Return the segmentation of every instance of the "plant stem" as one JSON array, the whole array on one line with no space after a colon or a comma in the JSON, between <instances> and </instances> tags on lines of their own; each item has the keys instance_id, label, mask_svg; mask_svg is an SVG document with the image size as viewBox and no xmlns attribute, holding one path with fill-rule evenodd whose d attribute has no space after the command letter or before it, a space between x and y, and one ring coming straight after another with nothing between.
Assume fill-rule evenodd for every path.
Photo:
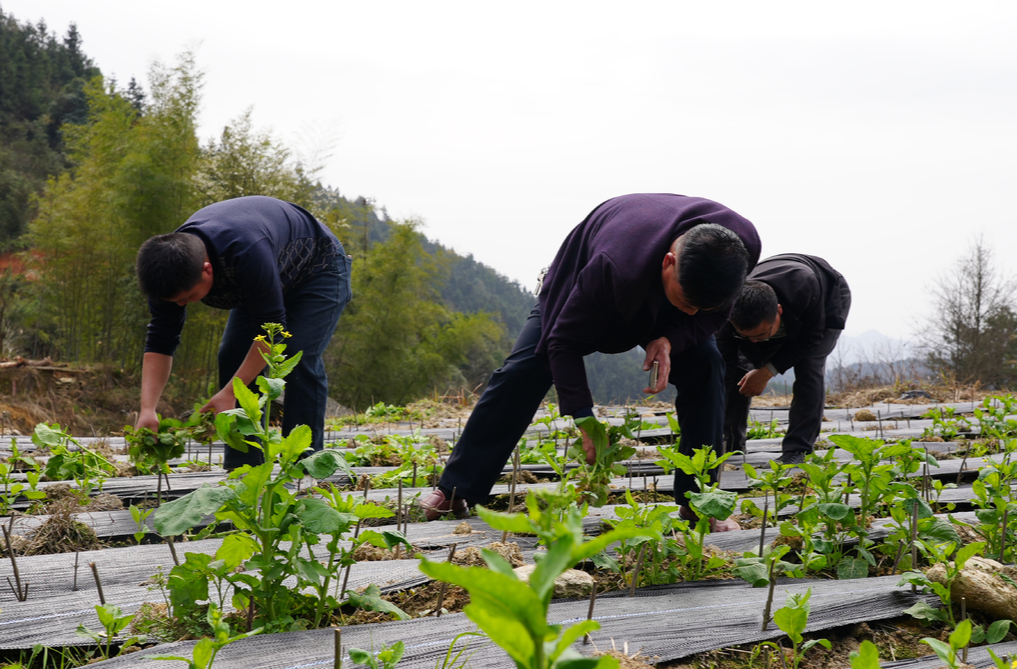
<instances>
[{"instance_id":1,"label":"plant stem","mask_svg":"<svg viewBox=\"0 0 1017 669\"><path fill-rule=\"evenodd\" d=\"M97 567L95 562L91 562L90 566L97 588L100 602L101 606L106 604L101 582L98 572Z\"/></svg>"}]
</instances>

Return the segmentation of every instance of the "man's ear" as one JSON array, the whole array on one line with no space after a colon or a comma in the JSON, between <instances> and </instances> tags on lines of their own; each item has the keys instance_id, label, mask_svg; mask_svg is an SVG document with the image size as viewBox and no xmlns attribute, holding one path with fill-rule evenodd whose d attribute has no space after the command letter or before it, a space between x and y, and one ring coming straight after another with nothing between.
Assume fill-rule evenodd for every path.
<instances>
[{"instance_id":1,"label":"man's ear","mask_svg":"<svg viewBox=\"0 0 1017 669\"><path fill-rule=\"evenodd\" d=\"M782 307L778 302L777 309L777 313L778 315L782 315L783 311L782 312Z\"/></svg>"}]
</instances>

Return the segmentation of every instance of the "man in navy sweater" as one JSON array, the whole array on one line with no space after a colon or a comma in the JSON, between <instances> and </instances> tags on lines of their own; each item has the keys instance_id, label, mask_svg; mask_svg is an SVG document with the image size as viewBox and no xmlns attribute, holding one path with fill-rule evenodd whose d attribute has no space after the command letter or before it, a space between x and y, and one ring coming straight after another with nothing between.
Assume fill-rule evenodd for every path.
<instances>
[{"instance_id":1,"label":"man in navy sweater","mask_svg":"<svg viewBox=\"0 0 1017 669\"><path fill-rule=\"evenodd\" d=\"M782 452L778 459L783 464L801 464L812 450L820 431L825 401L825 363L845 326L851 303L851 294L846 280L822 258L800 254L783 254L762 260L752 272L733 308L730 321L717 333L717 343L726 364L726 394L725 435L728 448L744 449L751 398L762 393L771 378L793 367L795 374L788 430L782 442Z\"/></svg>"},{"instance_id":2,"label":"man in navy sweater","mask_svg":"<svg viewBox=\"0 0 1017 669\"><path fill-rule=\"evenodd\" d=\"M261 354L267 345L254 340L268 321L284 325L293 336L286 340L288 354L303 351L302 359L287 378L283 417L283 435L301 423L312 428L312 449L321 450L328 388L322 356L350 295L350 259L335 236L311 214L297 205L266 196L250 196L219 202L199 210L173 233L149 238L139 250L136 266L141 291L147 296L151 315L143 360L141 406L137 426L157 430L156 405L169 378L173 353L179 344L188 302L200 301L211 307L230 311L218 354L219 390L201 410L218 413L236 407L231 380L237 376L250 385L266 366ZM228 446L223 464L226 469L263 462L263 453L255 448L244 453Z\"/></svg>"},{"instance_id":3,"label":"man in navy sweater","mask_svg":"<svg viewBox=\"0 0 1017 669\"><path fill-rule=\"evenodd\" d=\"M420 502L430 520L444 514L467 515L468 505L483 502L552 383L557 388L561 411L576 418L594 414L582 356L595 352L619 353L641 345L646 352L644 371L659 363L658 385L643 392L658 393L670 382L677 387L676 409L681 428L682 453L707 445L723 447L723 364L712 335L725 323L746 275L759 258L760 242L753 224L724 206L706 199L667 194L634 194L614 198L598 206L565 240L548 270L533 309L503 367L494 372L453 451L436 489ZM675 484L675 501L686 503L685 492L697 490L691 477L678 472ZM588 462L596 456L592 442L583 434ZM713 524L716 531L738 527L730 522Z\"/></svg>"}]
</instances>

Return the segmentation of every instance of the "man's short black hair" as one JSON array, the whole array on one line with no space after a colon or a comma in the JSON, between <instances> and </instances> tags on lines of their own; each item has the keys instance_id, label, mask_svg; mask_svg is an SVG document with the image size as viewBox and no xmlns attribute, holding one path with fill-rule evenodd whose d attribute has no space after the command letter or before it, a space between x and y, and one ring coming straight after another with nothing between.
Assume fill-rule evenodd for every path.
<instances>
[{"instance_id":1,"label":"man's short black hair","mask_svg":"<svg viewBox=\"0 0 1017 669\"><path fill-rule=\"evenodd\" d=\"M737 297L746 277L748 265L748 253L741 239L732 230L716 224L699 224L680 237L680 251L678 261L678 281L685 296L693 306L703 310L715 309L730 303Z\"/></svg>"},{"instance_id":2,"label":"man's short black hair","mask_svg":"<svg viewBox=\"0 0 1017 669\"><path fill-rule=\"evenodd\" d=\"M755 329L764 322L772 323L776 319L778 311L778 299L772 287L763 282L750 280L745 283L741 293L734 304L730 319L735 328L740 331L749 331Z\"/></svg>"},{"instance_id":3,"label":"man's short black hair","mask_svg":"<svg viewBox=\"0 0 1017 669\"><path fill-rule=\"evenodd\" d=\"M202 271L206 255L205 245L198 236L186 233L171 233L152 237L143 243L139 250L136 261L136 271L141 291L144 295L159 300L167 300L193 288L201 279Z\"/></svg>"}]
</instances>

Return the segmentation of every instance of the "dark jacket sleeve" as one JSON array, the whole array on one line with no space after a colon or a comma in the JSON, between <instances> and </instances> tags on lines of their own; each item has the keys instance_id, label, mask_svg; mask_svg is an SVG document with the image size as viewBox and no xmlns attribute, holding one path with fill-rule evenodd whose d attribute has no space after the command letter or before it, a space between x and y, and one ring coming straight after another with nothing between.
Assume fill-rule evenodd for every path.
<instances>
[{"instance_id":1,"label":"dark jacket sleeve","mask_svg":"<svg viewBox=\"0 0 1017 669\"><path fill-rule=\"evenodd\" d=\"M614 323L618 314L615 295L617 270L606 255L601 254L592 259L580 273L566 302L546 337L548 360L559 399L561 413L568 415L583 415L593 404L592 394L589 389L583 356L591 351L606 329Z\"/></svg>"},{"instance_id":2,"label":"dark jacket sleeve","mask_svg":"<svg viewBox=\"0 0 1017 669\"><path fill-rule=\"evenodd\" d=\"M799 323L797 335L789 332L789 337L768 361L781 373L792 367L800 360L812 352L824 336L826 326L825 317L824 295L821 283L813 271L805 265L800 265L782 273L779 277L764 280L771 284L778 293L782 309Z\"/></svg>"},{"instance_id":3,"label":"dark jacket sleeve","mask_svg":"<svg viewBox=\"0 0 1017 669\"><path fill-rule=\"evenodd\" d=\"M186 318L186 308L173 303L149 298L148 302L151 318L147 331L147 335L144 352L152 352L172 356L180 342L180 337Z\"/></svg>"}]
</instances>

